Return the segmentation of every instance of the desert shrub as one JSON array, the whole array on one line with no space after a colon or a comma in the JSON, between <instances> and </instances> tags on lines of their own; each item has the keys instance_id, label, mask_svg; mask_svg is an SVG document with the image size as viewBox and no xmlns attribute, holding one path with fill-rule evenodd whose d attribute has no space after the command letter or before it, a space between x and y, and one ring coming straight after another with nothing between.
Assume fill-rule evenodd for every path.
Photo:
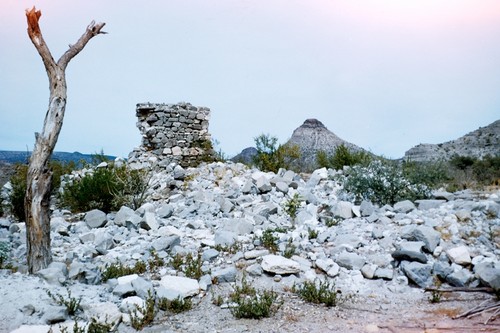
<instances>
[{"instance_id":1,"label":"desert shrub","mask_svg":"<svg viewBox=\"0 0 500 333\"><path fill-rule=\"evenodd\" d=\"M451 179L448 182L448 187L451 191L481 186L498 184L500 177L500 156L493 156L487 155L480 159L475 157L454 155L449 162Z\"/></svg>"},{"instance_id":2,"label":"desert shrub","mask_svg":"<svg viewBox=\"0 0 500 333\"><path fill-rule=\"evenodd\" d=\"M116 174L112 168L98 168L92 173L86 175L78 181L74 181L66 185L62 194L61 201L62 205L67 206L73 211L81 212L95 209L99 209L105 212L109 212L116 208L114 201L114 194L123 191L123 184L119 183Z\"/></svg>"},{"instance_id":3,"label":"desert shrub","mask_svg":"<svg viewBox=\"0 0 500 333\"><path fill-rule=\"evenodd\" d=\"M10 181L12 186L12 190L9 197L11 214L20 221L25 221L25 212L24 201L27 188L27 178L28 166L24 164L17 164L15 167L15 172Z\"/></svg>"},{"instance_id":4,"label":"desert shrub","mask_svg":"<svg viewBox=\"0 0 500 333\"><path fill-rule=\"evenodd\" d=\"M296 247L293 243L293 242L292 238L290 238L287 243L283 252L283 256L286 258L291 258L296 252Z\"/></svg>"},{"instance_id":5,"label":"desert shrub","mask_svg":"<svg viewBox=\"0 0 500 333\"><path fill-rule=\"evenodd\" d=\"M265 230L264 230L260 239L261 244L271 252L274 253L278 251L278 242L279 238L278 237L274 235L275 230L271 229L267 229Z\"/></svg>"},{"instance_id":6,"label":"desert shrub","mask_svg":"<svg viewBox=\"0 0 500 333\"><path fill-rule=\"evenodd\" d=\"M80 303L81 303L82 297L78 298L72 297L71 292L69 288L67 288L67 296L59 294L53 294L50 290L46 290L46 292L51 299L56 303L61 306L65 307L69 316L73 316L80 310L82 310Z\"/></svg>"},{"instance_id":7,"label":"desert shrub","mask_svg":"<svg viewBox=\"0 0 500 333\"><path fill-rule=\"evenodd\" d=\"M237 305L231 308L231 313L237 318L260 319L269 317L275 313L278 310L282 303L275 291L262 290L264 291L257 290L248 283L244 276L240 286L236 285L234 291L230 296L231 301Z\"/></svg>"},{"instance_id":8,"label":"desert shrub","mask_svg":"<svg viewBox=\"0 0 500 333\"><path fill-rule=\"evenodd\" d=\"M191 299L187 298L182 298L180 295L179 297L173 300L169 300L165 298L160 298L158 301L158 308L161 310L165 311L169 311L173 313L179 313L187 311L191 309L192 309L192 303Z\"/></svg>"},{"instance_id":9,"label":"desert shrub","mask_svg":"<svg viewBox=\"0 0 500 333\"><path fill-rule=\"evenodd\" d=\"M131 170L124 167L115 167L111 165L107 167L99 168L86 174L80 179L67 183L60 198L61 205L69 207L73 211L88 211L94 209L99 209L105 212L117 210L123 205L136 209L144 203L147 197L147 192L151 175L147 171L141 170Z\"/></svg>"},{"instance_id":10,"label":"desert shrub","mask_svg":"<svg viewBox=\"0 0 500 333\"><path fill-rule=\"evenodd\" d=\"M451 174L450 176L449 165L445 161L429 162L424 162L404 161L402 165L403 175L411 182L415 184L422 184L432 188L436 188L441 186L445 184L451 180Z\"/></svg>"},{"instance_id":11,"label":"desert shrub","mask_svg":"<svg viewBox=\"0 0 500 333\"><path fill-rule=\"evenodd\" d=\"M500 180L500 156L491 156L489 155L477 160L476 160L472 167L473 172L477 180L480 184L487 185L493 184Z\"/></svg>"},{"instance_id":12,"label":"desert shrub","mask_svg":"<svg viewBox=\"0 0 500 333\"><path fill-rule=\"evenodd\" d=\"M284 145L278 144L278 139L267 134L262 134L254 139L256 145L257 153L253 160L256 167L263 171L271 171L276 173L280 168L289 169L293 169L294 161L300 158L300 150L298 146L294 145Z\"/></svg>"},{"instance_id":13,"label":"desert shrub","mask_svg":"<svg viewBox=\"0 0 500 333\"><path fill-rule=\"evenodd\" d=\"M472 167L476 160L476 158L468 156L464 156L454 155L449 161L452 167L453 167L460 170L464 170L470 167Z\"/></svg>"},{"instance_id":14,"label":"desert shrub","mask_svg":"<svg viewBox=\"0 0 500 333\"><path fill-rule=\"evenodd\" d=\"M135 210L144 204L147 198L147 191L149 188L149 182L153 174L145 170L132 170L125 167L113 169L115 173L118 185L113 193L113 205L120 208L123 204Z\"/></svg>"},{"instance_id":15,"label":"desert shrub","mask_svg":"<svg viewBox=\"0 0 500 333\"><path fill-rule=\"evenodd\" d=\"M299 210L301 203L302 199L298 193L296 193L286 201L285 202L283 206L284 208L285 213L291 218L292 222L294 222L296 218L298 210Z\"/></svg>"},{"instance_id":16,"label":"desert shrub","mask_svg":"<svg viewBox=\"0 0 500 333\"><path fill-rule=\"evenodd\" d=\"M299 297L308 302L319 304L323 304L329 307L336 306L340 299L339 291L335 290L335 285L327 281L314 282L306 281L300 287L294 286L292 291L296 293L300 296Z\"/></svg>"},{"instance_id":17,"label":"desert shrub","mask_svg":"<svg viewBox=\"0 0 500 333\"><path fill-rule=\"evenodd\" d=\"M140 307L136 305L136 309L131 312L130 315L131 326L136 330L141 330L148 325L152 323L156 314L156 299L154 295L148 289L148 296L143 307Z\"/></svg>"},{"instance_id":18,"label":"desert shrub","mask_svg":"<svg viewBox=\"0 0 500 333\"><path fill-rule=\"evenodd\" d=\"M191 253L188 253L185 259L185 267L184 272L186 276L187 277L195 279L199 279L205 274L202 270L202 264L203 264L200 253L198 253L195 259Z\"/></svg>"},{"instance_id":19,"label":"desert shrub","mask_svg":"<svg viewBox=\"0 0 500 333\"><path fill-rule=\"evenodd\" d=\"M101 277L103 281L107 281L107 280L124 276L132 274L141 274L147 272L147 265L141 261L137 261L134 266L127 266L119 262L113 264L109 264L104 267L101 272Z\"/></svg>"},{"instance_id":20,"label":"desert shrub","mask_svg":"<svg viewBox=\"0 0 500 333\"><path fill-rule=\"evenodd\" d=\"M91 318L90 322L87 328L87 333L105 333L114 332L115 323L113 322L108 323L106 318L105 323L99 322L94 318Z\"/></svg>"},{"instance_id":21,"label":"desert shrub","mask_svg":"<svg viewBox=\"0 0 500 333\"><path fill-rule=\"evenodd\" d=\"M0 242L0 269L2 269L6 266L4 266L7 262L9 260L10 254L10 247L9 243L5 242L1 241L3 242Z\"/></svg>"},{"instance_id":22,"label":"desert shrub","mask_svg":"<svg viewBox=\"0 0 500 333\"><path fill-rule=\"evenodd\" d=\"M347 176L343 176L343 191L346 196L350 197L356 201L367 200L379 204L391 204L403 200L413 200L426 198L430 196L430 190L426 185L413 183L404 176L402 168L395 163L385 162L375 160L366 167L360 166L355 166L350 169Z\"/></svg>"},{"instance_id":23,"label":"desert shrub","mask_svg":"<svg viewBox=\"0 0 500 333\"><path fill-rule=\"evenodd\" d=\"M365 166L369 164L372 158L367 152L363 151L353 151L351 150L343 144L337 146L334 152L331 156L328 156L326 152L322 151L319 151L316 156L316 160L319 167L324 167L333 169L338 170L342 170L344 166L364 165Z\"/></svg>"}]
</instances>

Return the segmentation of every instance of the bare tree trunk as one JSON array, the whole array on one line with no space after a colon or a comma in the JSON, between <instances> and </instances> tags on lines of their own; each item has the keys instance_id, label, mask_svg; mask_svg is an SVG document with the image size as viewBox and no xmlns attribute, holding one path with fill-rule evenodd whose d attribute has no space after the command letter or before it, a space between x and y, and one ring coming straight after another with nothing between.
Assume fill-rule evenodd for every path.
<instances>
[{"instance_id":1,"label":"bare tree trunk","mask_svg":"<svg viewBox=\"0 0 500 333\"><path fill-rule=\"evenodd\" d=\"M27 235L27 257L29 273L33 273L47 267L52 261L50 242L50 214L49 207L52 179L52 173L49 167L49 161L55 146L62 126L66 104L67 92L65 71L69 61L81 51L92 37L105 32L100 31L105 23L96 24L93 20L84 33L74 45L70 45L69 49L55 62L42 36L38 23L41 13L34 8L26 11L28 26L28 34L43 61L49 80L50 93L48 110L45 117L42 133L35 133L36 140L33 152L29 162L25 203Z\"/></svg>"}]
</instances>

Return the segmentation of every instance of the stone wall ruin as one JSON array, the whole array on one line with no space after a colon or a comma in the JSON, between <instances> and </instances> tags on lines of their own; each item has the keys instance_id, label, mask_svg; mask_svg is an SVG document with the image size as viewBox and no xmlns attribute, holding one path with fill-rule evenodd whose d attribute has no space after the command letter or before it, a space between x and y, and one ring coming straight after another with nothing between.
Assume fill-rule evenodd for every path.
<instances>
[{"instance_id":1,"label":"stone wall ruin","mask_svg":"<svg viewBox=\"0 0 500 333\"><path fill-rule=\"evenodd\" d=\"M206 107L197 107L187 103L169 104L141 103L136 106L137 125L142 136L141 146L135 149L129 156L129 163L156 165L165 167L174 162L184 167L196 166L205 161L209 161L213 156L211 137L208 131L210 113L210 109Z\"/></svg>"}]
</instances>

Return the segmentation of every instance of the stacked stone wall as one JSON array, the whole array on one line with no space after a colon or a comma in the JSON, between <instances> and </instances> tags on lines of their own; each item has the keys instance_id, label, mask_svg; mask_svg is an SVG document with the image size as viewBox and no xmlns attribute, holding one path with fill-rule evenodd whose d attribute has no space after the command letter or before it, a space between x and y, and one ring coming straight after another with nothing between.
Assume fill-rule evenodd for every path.
<instances>
[{"instance_id":1,"label":"stacked stone wall","mask_svg":"<svg viewBox=\"0 0 500 333\"><path fill-rule=\"evenodd\" d=\"M129 156L129 161L134 162L147 160L149 164L153 163L165 166L173 162L177 163L184 167L195 166L208 159L212 156L211 137L208 131L210 113L210 109L206 107L197 107L187 103L169 104L141 103L136 106L137 125L142 135L141 147L135 149Z\"/></svg>"}]
</instances>

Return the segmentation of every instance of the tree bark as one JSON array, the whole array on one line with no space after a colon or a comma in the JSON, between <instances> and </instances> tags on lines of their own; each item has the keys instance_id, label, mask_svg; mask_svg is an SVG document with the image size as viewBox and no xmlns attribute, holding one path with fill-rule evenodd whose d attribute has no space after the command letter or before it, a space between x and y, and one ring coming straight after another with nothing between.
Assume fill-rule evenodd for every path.
<instances>
[{"instance_id":1,"label":"tree bark","mask_svg":"<svg viewBox=\"0 0 500 333\"><path fill-rule=\"evenodd\" d=\"M34 273L48 266L52 260L50 244L50 212L49 208L52 178L52 173L49 167L50 158L57 142L58 136L62 127L66 104L67 92L65 70L70 60L80 52L91 38L106 32L101 31L105 23L96 24L93 20L84 33L74 45L70 45L69 49L55 62L44 40L38 24L41 13L34 7L30 10L26 10L29 37L40 55L42 59L48 76L50 93L48 110L45 117L42 133L35 133L35 145L29 162L27 178L27 189L25 199L26 225L27 231L27 259L29 273Z\"/></svg>"}]
</instances>

